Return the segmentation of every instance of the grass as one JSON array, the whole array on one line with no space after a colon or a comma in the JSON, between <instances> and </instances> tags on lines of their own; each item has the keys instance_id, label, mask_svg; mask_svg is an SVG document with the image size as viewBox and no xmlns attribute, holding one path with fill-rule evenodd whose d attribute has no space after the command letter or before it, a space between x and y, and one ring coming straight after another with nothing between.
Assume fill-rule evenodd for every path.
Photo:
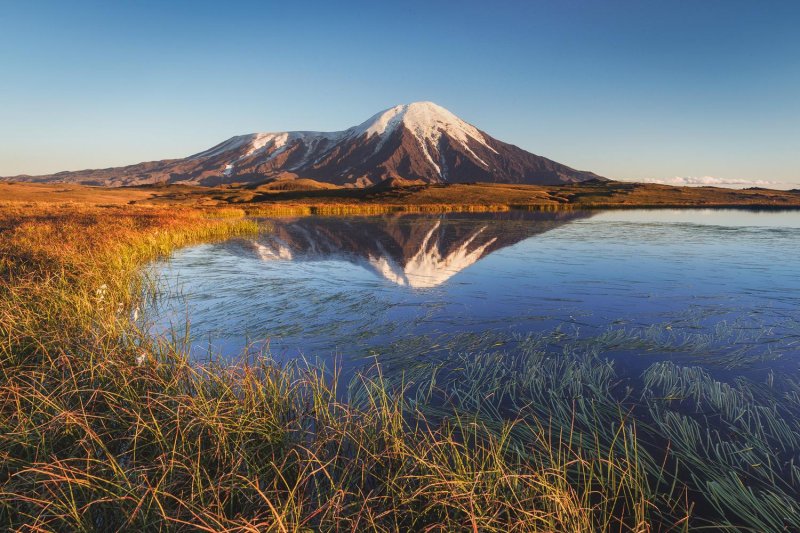
<instances>
[{"instance_id":1,"label":"grass","mask_svg":"<svg viewBox=\"0 0 800 533\"><path fill-rule=\"evenodd\" d=\"M800 190L786 191L762 189L737 190L713 187L677 187L655 184L616 182L545 186L483 183L459 184L440 184L394 188L351 189L321 187L322 183L303 190L303 185L308 179L282 182L248 183L217 187L205 187L182 185L162 185L112 188L62 184L0 182L0 197L10 201L39 201L176 206L204 209L219 208L243 210L251 214L264 216L318 214L382 214L398 212L501 211L516 209L534 210L620 208L699 207L743 207L763 209L800 208Z\"/></svg>"},{"instance_id":2,"label":"grass","mask_svg":"<svg viewBox=\"0 0 800 533\"><path fill-rule=\"evenodd\" d=\"M800 405L800 384L776 377L762 386L719 383L699 369L656 362L636 385L619 378L613 364L582 346L553 355L547 338L522 339L512 354L494 348L427 361L390 374L376 363L345 383L336 368L317 363L278 364L266 354L250 355L237 362L192 363L178 346L142 335L131 319L145 287L140 266L185 244L259 231L259 227L230 210L221 213L129 206L50 205L8 205L0 211L0 523L5 529L24 531L301 531L324 530L645 532L684 531L700 526L746 531L791 531L800 526L795 496L800 490L799 427L792 414Z\"/></svg>"}]
</instances>

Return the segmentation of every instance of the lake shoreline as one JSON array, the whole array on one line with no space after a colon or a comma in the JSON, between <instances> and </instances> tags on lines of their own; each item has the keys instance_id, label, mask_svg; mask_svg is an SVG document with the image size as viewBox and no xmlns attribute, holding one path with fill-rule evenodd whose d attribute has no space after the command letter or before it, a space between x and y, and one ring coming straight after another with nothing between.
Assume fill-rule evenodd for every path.
<instances>
[{"instance_id":1,"label":"lake shoreline","mask_svg":"<svg viewBox=\"0 0 800 533\"><path fill-rule=\"evenodd\" d=\"M160 185L113 188L57 183L0 182L0 198L11 204L23 202L46 203L74 203L94 205L127 205L192 208L213 211L222 216L271 216L278 215L428 213L463 212L544 211L582 209L752 209L767 210L800 209L800 190L740 189L727 189L715 187L677 187L664 185L622 182L603 182L553 186L540 186L478 183L470 184L443 184L382 189L378 187L362 189L276 190L274 182L221 187L205 187L181 185ZM286 180L285 186L290 187L292 181Z\"/></svg>"}]
</instances>

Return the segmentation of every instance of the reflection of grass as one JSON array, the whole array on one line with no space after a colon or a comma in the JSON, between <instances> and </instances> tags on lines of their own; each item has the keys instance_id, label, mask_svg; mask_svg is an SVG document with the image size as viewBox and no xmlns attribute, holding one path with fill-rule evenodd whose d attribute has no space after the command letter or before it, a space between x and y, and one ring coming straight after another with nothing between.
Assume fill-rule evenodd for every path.
<instances>
[{"instance_id":1,"label":"reflection of grass","mask_svg":"<svg viewBox=\"0 0 800 533\"><path fill-rule=\"evenodd\" d=\"M213 221L190 214L125 208L0 212L0 364L0 521L7 529L54 530L179 530L294 531L319 529L525 531L610 531L687 530L691 525L730 524L760 530L797 529L797 505L789 497L798 492L798 425L789 414L800 408L800 385L775 378L763 387L744 382L725 386L698 370L663 364L652 365L639 385L619 378L613 365L575 345L553 351L560 337L515 338L513 356L502 338L477 336L467 353L455 351L445 363L419 358L405 372L386 375L378 364L357 377L347 390L339 390L338 379L319 366L279 365L266 358L252 358L237 364L191 365L174 345L153 343L128 320L133 295L140 293L137 265L186 242L257 230L253 224L234 218Z\"/></svg>"}]
</instances>

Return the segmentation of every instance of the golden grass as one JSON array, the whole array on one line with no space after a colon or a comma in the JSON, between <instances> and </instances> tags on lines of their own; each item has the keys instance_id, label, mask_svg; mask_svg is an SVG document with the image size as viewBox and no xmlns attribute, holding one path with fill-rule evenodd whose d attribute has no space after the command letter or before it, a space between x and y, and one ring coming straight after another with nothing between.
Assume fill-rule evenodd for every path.
<instances>
[{"instance_id":1,"label":"golden grass","mask_svg":"<svg viewBox=\"0 0 800 533\"><path fill-rule=\"evenodd\" d=\"M75 202L86 204L128 204L213 209L239 209L258 214L381 214L398 212L497 211L516 209L711 207L800 208L800 191L784 191L761 189L738 190L710 187L677 187L662 185L618 182L547 186L477 183L416 186L387 189L334 189L280 190L268 185L249 185L210 187L179 185L117 188L87 187L69 184L0 183L0 198L7 202L48 201L56 203Z\"/></svg>"},{"instance_id":2,"label":"golden grass","mask_svg":"<svg viewBox=\"0 0 800 533\"><path fill-rule=\"evenodd\" d=\"M256 223L243 219L220 222L202 217L201 213L183 209L159 209L118 206L101 207L70 204L14 204L0 210L0 293L3 297L0 304L1 332L8 345L17 347L13 355L19 355L19 347L44 350L51 346L62 349L73 337L85 330L96 332L97 328L125 328L127 310L140 291L142 281L137 272L143 262L168 254L174 247L198 241L256 231Z\"/></svg>"},{"instance_id":3,"label":"golden grass","mask_svg":"<svg viewBox=\"0 0 800 533\"><path fill-rule=\"evenodd\" d=\"M377 215L399 213L436 213L459 212L506 212L511 210L511 206L505 205L439 204L424 204L418 205L396 204L350 204L334 203L315 205L273 203L271 204L254 204L242 210L249 216L293 216L316 215Z\"/></svg>"},{"instance_id":4,"label":"golden grass","mask_svg":"<svg viewBox=\"0 0 800 533\"><path fill-rule=\"evenodd\" d=\"M34 203L58 203L103 204L125 204L129 202L143 201L152 197L152 193L144 190L91 187L74 184L52 184L5 182L0 181L0 205L6 205L19 202Z\"/></svg>"}]
</instances>

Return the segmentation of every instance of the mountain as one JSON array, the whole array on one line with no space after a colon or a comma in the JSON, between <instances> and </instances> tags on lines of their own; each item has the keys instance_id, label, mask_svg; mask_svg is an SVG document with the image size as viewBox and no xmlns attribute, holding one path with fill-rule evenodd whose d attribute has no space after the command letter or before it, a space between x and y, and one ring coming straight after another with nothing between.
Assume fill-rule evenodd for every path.
<instances>
[{"instance_id":1,"label":"mountain","mask_svg":"<svg viewBox=\"0 0 800 533\"><path fill-rule=\"evenodd\" d=\"M271 231L259 236L257 240L244 240L230 246L234 254L258 257L265 261L319 261L338 260L353 263L395 284L413 288L431 288L441 285L453 276L495 251L576 220L591 216L593 212L571 210L554 213L518 212L488 214L451 214L434 218L429 216L407 215L361 218L356 223L351 219L340 217L325 218L307 217L273 220Z\"/></svg>"},{"instance_id":2,"label":"mountain","mask_svg":"<svg viewBox=\"0 0 800 533\"><path fill-rule=\"evenodd\" d=\"M231 138L209 149L183 159L155 161L123 167L60 173L44 176L19 176L8 178L20 181L73 182L95 185L139 185L159 183L176 183L208 185L302 178L346 187L368 187L390 180L420 180L426 183L462 182L487 182L549 185L603 179L590 172L577 170L495 139L432 102L418 102L393 107L379 113L357 126L339 132L322 132L304 131L248 134Z\"/></svg>"}]
</instances>

